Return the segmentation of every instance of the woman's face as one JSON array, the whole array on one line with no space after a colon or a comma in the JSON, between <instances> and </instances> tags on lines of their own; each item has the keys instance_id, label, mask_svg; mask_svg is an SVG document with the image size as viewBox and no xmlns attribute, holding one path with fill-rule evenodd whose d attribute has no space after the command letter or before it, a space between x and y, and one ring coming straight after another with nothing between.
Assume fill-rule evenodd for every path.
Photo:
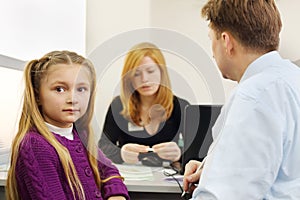
<instances>
[{"instance_id":1,"label":"woman's face","mask_svg":"<svg viewBox=\"0 0 300 200\"><path fill-rule=\"evenodd\" d=\"M161 80L161 72L159 66L149 57L147 56L142 59L140 64L136 69L136 70L132 79L132 82L133 86L138 93L142 96L151 96L155 95L159 88Z\"/></svg>"}]
</instances>

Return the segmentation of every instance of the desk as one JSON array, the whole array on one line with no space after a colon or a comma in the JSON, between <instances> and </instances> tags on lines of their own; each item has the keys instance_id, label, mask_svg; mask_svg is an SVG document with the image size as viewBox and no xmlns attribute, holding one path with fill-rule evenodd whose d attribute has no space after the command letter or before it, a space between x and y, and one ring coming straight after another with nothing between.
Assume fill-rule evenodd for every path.
<instances>
[{"instance_id":1,"label":"desk","mask_svg":"<svg viewBox=\"0 0 300 200\"><path fill-rule=\"evenodd\" d=\"M164 169L161 167L152 167L153 179L149 180L126 180L126 176L125 179L125 183L128 189L130 196L133 200L156 200L160 199L162 200L168 198L174 200L179 199L177 200L181 199L181 191L178 185L175 181L166 181L162 171Z\"/></svg>"},{"instance_id":2,"label":"desk","mask_svg":"<svg viewBox=\"0 0 300 200\"><path fill-rule=\"evenodd\" d=\"M124 184L125 183L128 189L131 199L136 200L162 200L167 198L176 200L177 199L181 199L181 191L178 185L175 181L169 181L165 180L166 176L163 175L163 168L161 167L146 167L145 174L145 177L149 168L152 173L152 177L148 178L144 180L138 180L130 179L126 178L126 175L124 175L122 173L124 169L124 165L115 165L119 168L121 174L124 176L125 180ZM126 168L130 169L136 169L142 166L133 166L135 165L127 166L125 165L126 166L125 171L127 169ZM143 174L140 174L139 177L143 177ZM141 169L138 170L141 171Z\"/></svg>"},{"instance_id":3,"label":"desk","mask_svg":"<svg viewBox=\"0 0 300 200\"><path fill-rule=\"evenodd\" d=\"M152 171L153 173L153 179L151 180L125 180L125 183L128 189L130 196L132 200L163 200L167 198L169 199L176 200L181 200L180 196L181 192L179 187L175 181L170 182L163 179L165 178L165 177L162 172L162 168L160 168L154 167ZM7 172L1 171L0 172L0 198L1 200L5 200L5 186L6 182Z\"/></svg>"}]
</instances>

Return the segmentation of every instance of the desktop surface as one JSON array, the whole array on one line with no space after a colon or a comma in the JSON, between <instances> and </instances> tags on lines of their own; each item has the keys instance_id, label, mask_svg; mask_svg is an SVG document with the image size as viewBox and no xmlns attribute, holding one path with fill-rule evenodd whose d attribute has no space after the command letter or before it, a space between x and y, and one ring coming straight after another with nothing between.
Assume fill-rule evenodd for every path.
<instances>
[{"instance_id":1,"label":"desktop surface","mask_svg":"<svg viewBox=\"0 0 300 200\"><path fill-rule=\"evenodd\" d=\"M119 170L121 174L125 179L124 183L125 183L129 191L136 192L142 192L175 193L180 194L181 192L179 185L175 181L170 178L172 177L165 176L163 173L164 168L162 167L151 167L139 165L134 165L118 164L116 165Z\"/></svg>"},{"instance_id":2,"label":"desktop surface","mask_svg":"<svg viewBox=\"0 0 300 200\"><path fill-rule=\"evenodd\" d=\"M181 195L181 190L176 182L170 177L165 176L163 172L164 168L162 167L151 167L140 165L128 165L124 164L120 165L118 164L116 165L119 170L121 174L125 179L124 183L125 183L129 192L131 199L136 200L161 200L166 199L178 200L182 200ZM137 174L134 176L131 174ZM128 172L126 173L123 172Z\"/></svg>"}]
</instances>

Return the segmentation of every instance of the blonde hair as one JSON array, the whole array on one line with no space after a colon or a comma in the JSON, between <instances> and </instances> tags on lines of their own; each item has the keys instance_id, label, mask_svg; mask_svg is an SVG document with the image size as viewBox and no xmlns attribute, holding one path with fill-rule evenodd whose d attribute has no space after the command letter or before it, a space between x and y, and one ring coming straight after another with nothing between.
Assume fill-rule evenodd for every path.
<instances>
[{"instance_id":1,"label":"blonde hair","mask_svg":"<svg viewBox=\"0 0 300 200\"><path fill-rule=\"evenodd\" d=\"M173 111L173 94L171 89L171 85L166 65L165 59L162 53L158 47L151 43L145 42L136 45L131 48L126 57L122 73L121 89L120 96L123 107L121 113L124 117L138 125L140 124L140 114L139 107L140 103L139 94L134 88L132 84L131 80L135 73L136 69L140 64L143 58L147 56L151 58L158 66L160 70L161 74L161 82L154 101L153 103L159 105L163 107L165 116L162 120L168 119Z\"/></svg>"},{"instance_id":2,"label":"blonde hair","mask_svg":"<svg viewBox=\"0 0 300 200\"><path fill-rule=\"evenodd\" d=\"M81 118L76 121L76 130L86 130L88 133L88 142L87 146L88 158L93 170L96 181L100 189L101 181L97 163L97 149L95 144L94 146L94 139L91 121L93 116L96 86L96 75L95 70L91 62L83 57L73 52L67 51L54 51L45 55L40 59L28 62L24 72L25 86L23 106L17 134L13 141L11 159L11 165L8 174L6 189L6 194L7 200L16 200L20 199L18 192L15 170L20 147L23 139L28 131L34 126L45 139L48 142L54 147L57 152L69 185L74 197L78 195L79 199L85 199L85 196L82 185L77 174L74 164L67 148L64 147L47 128L38 106L37 100L39 95L39 91L41 79L46 75L48 70L52 65L61 64L79 64L89 69L90 73L91 91L89 103L86 113Z\"/></svg>"}]
</instances>

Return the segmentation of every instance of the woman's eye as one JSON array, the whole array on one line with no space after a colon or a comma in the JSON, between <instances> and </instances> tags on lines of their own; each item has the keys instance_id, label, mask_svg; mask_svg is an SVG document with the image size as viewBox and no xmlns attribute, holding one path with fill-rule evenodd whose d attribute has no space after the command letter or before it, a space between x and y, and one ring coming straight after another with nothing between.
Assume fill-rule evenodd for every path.
<instances>
[{"instance_id":1,"label":"woman's eye","mask_svg":"<svg viewBox=\"0 0 300 200\"><path fill-rule=\"evenodd\" d=\"M64 92L65 91L63 87L56 87L56 91L59 92Z\"/></svg>"},{"instance_id":2,"label":"woman's eye","mask_svg":"<svg viewBox=\"0 0 300 200\"><path fill-rule=\"evenodd\" d=\"M140 72L137 72L133 75L136 77L140 76Z\"/></svg>"}]
</instances>

